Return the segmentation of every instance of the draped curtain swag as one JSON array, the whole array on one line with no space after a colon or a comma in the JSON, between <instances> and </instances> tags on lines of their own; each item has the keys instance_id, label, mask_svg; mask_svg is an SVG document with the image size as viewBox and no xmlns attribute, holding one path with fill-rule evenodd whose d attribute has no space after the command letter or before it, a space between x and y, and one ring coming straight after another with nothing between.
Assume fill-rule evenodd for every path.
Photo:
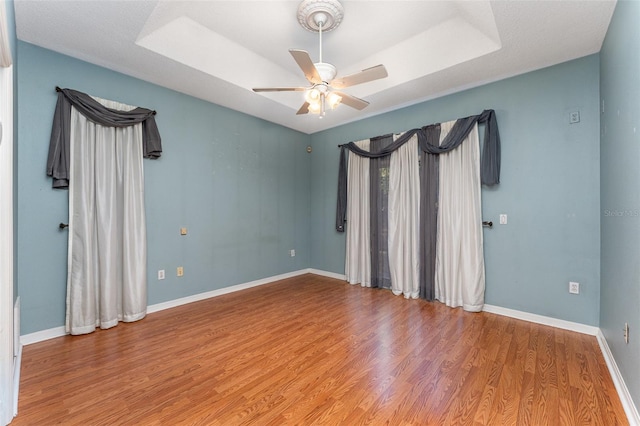
<instances>
[{"instance_id":1,"label":"draped curtain swag","mask_svg":"<svg viewBox=\"0 0 640 426\"><path fill-rule=\"evenodd\" d=\"M397 135L381 136L370 140L384 139L390 141L376 149L369 149L361 142L341 145L336 218L336 231L345 232L345 222L350 218L347 239L361 240L360 232L369 225L360 223L350 210L357 207L361 219L361 198L366 189L353 187L353 182L362 167L352 171L351 165L359 164L358 159L371 160L371 197L373 201L380 188L376 162L396 156L413 142L412 152L420 152L419 171L408 178L407 183L419 182L419 193L395 193L394 197L401 196L402 202L391 202L393 184L389 189L389 232L375 225L380 215L386 216L379 201L372 202L370 210L371 248L360 247L360 256L365 255L371 264L371 274L363 285L375 287L386 279L384 263L388 262L392 276L390 288L397 294L404 293L406 297L419 297L429 300L438 299L451 306L463 306L466 310L475 311L482 309L484 290L484 264L482 252L482 237L480 203L480 184L493 185L500 182L500 139L494 110L485 110L481 114L460 119L453 122L426 126ZM464 290L448 291L453 276L448 271L457 268L458 264L465 267ZM418 212L419 218L405 217L399 220L394 213L392 205L402 209L405 203L410 203L409 211ZM485 124L484 149L480 160L477 126L480 122ZM460 155L457 149L466 141L476 147ZM395 248L395 238L406 227L410 230L401 237L405 243ZM380 244L377 232L383 232L382 239L389 237L389 248ZM389 167L391 176L406 167L396 162L395 167ZM464 229L463 233L450 234L449 229ZM443 167L439 154L445 154L447 161ZM348 282L357 283L359 277L354 274ZM347 269L354 259L347 258ZM406 164L418 164L417 158ZM407 262L397 269L398 262ZM449 158L450 154L456 159L453 163ZM416 241L412 241L411 235L418 237ZM456 182L440 182L444 179ZM447 228L445 237L442 229ZM441 215L444 222L439 224Z\"/></svg>"},{"instance_id":2,"label":"draped curtain swag","mask_svg":"<svg viewBox=\"0 0 640 426\"><path fill-rule=\"evenodd\" d=\"M155 111L144 108L138 107L130 111L125 111L108 108L102 105L87 94L73 90L56 88L58 96L52 128L47 165L47 175L53 177L53 188L68 188L69 184L71 105L75 108L90 121L104 126L120 128L142 123L143 141L143 154L144 158L158 159L162 151L161 140L155 120Z\"/></svg>"},{"instance_id":3,"label":"draped curtain swag","mask_svg":"<svg viewBox=\"0 0 640 426\"><path fill-rule=\"evenodd\" d=\"M346 154L347 150L360 156L368 158L378 158L388 156L410 140L413 136L417 134L420 150L431 155L437 155L453 150L463 142L477 123L485 123L484 149L481 161L481 183L489 186L500 183L500 139L494 110L485 110L481 114L464 118L457 120L454 126L439 146L428 142L426 135L430 132L429 128L436 125L426 126L419 129L413 129L405 133L384 149L376 152L369 152L362 149L352 142L340 146L341 150L338 181L338 195L336 215L336 231L343 232L346 219L347 177L347 167Z\"/></svg>"}]
</instances>

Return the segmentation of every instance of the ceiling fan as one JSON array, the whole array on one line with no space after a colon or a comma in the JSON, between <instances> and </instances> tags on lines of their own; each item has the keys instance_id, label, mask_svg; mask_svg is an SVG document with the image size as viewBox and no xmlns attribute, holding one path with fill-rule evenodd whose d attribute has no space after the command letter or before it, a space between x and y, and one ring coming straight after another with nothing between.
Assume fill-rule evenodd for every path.
<instances>
[{"instance_id":1,"label":"ceiling fan","mask_svg":"<svg viewBox=\"0 0 640 426\"><path fill-rule=\"evenodd\" d=\"M298 9L298 21L306 29L319 33L319 61L315 64L307 51L295 49L289 49L289 51L311 85L306 87L287 87L253 88L253 92L283 92L288 91L305 92L305 102L297 112L297 115L311 113L318 114L321 119L325 114L325 101L333 110L341 103L361 111L370 104L367 101L345 93L339 90L352 86L387 77L388 74L384 65L378 65L344 77L336 78L337 72L336 67L329 63L323 62L322 51L322 33L336 28L340 23L344 14L343 8L338 0L303 0Z\"/></svg>"}]
</instances>

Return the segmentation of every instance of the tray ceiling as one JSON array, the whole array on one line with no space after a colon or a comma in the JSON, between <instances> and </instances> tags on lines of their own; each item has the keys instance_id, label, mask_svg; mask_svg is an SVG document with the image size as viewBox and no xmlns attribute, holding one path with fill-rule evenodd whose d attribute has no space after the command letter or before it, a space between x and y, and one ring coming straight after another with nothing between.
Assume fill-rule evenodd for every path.
<instances>
[{"instance_id":1,"label":"tray ceiling","mask_svg":"<svg viewBox=\"0 0 640 426\"><path fill-rule=\"evenodd\" d=\"M51 0L45 1L15 0L18 39L40 46L306 133L312 133L462 90L598 52L605 36L616 1L342 1L346 13L340 26L323 37L323 60L337 66L339 77L379 64L386 66L390 77L345 89L348 93L371 102L365 110L359 112L344 105L328 112L323 120L312 114L300 116L295 114L304 100L301 92L253 93L251 87L306 86L307 82L287 50L293 48L307 50L314 61L318 60L318 37L298 24L296 16L299 1L173 1Z\"/></svg>"}]
</instances>

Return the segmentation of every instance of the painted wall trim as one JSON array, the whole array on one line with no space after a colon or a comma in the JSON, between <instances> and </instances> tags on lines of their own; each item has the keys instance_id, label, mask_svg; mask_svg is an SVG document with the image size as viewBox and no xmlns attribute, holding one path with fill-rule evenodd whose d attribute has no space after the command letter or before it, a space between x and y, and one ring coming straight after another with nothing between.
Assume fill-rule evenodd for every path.
<instances>
[{"instance_id":1,"label":"painted wall trim","mask_svg":"<svg viewBox=\"0 0 640 426\"><path fill-rule=\"evenodd\" d=\"M300 270L249 282L194 295L157 304L150 305L147 310L147 314L218 296L270 283L276 281L309 273L345 281L346 275L310 268ZM591 326L540 315L525 312L492 305L484 304L483 311L536 323L595 336L600 332L598 327ZM62 326L36 332L21 336L21 345L27 345L65 335L65 328Z\"/></svg>"},{"instance_id":2,"label":"painted wall trim","mask_svg":"<svg viewBox=\"0 0 640 426\"><path fill-rule=\"evenodd\" d=\"M2 137L0 144L0 293L0 424L9 424L13 418L12 412L14 397L13 392L14 360L15 356L14 347L14 281L15 277L14 264L15 255L14 250L14 217L13 213L14 205L14 130L14 113L13 104L15 95L13 90L14 76L14 70L12 66L6 68L0 68L0 92L2 96L0 100L0 121L2 125ZM7 23L3 13L0 17L0 27L7 28ZM5 5L3 1L0 6L4 13Z\"/></svg>"},{"instance_id":3,"label":"painted wall trim","mask_svg":"<svg viewBox=\"0 0 640 426\"><path fill-rule=\"evenodd\" d=\"M250 288L301 275L308 273L313 273L311 269L303 269L296 271L282 274L232 286L173 300L148 306L147 313L151 313L214 297ZM66 335L65 327L61 326L32 333L21 336L20 341L22 345L27 345L59 337Z\"/></svg>"},{"instance_id":4,"label":"painted wall trim","mask_svg":"<svg viewBox=\"0 0 640 426\"><path fill-rule=\"evenodd\" d=\"M18 295L14 304L14 311L13 309L14 317L13 323L14 331L14 342L13 346L14 348L13 371L13 416L16 417L18 410L18 403L20 379L22 352L22 345L20 342L20 325L21 311L20 313L21 299Z\"/></svg>"},{"instance_id":5,"label":"painted wall trim","mask_svg":"<svg viewBox=\"0 0 640 426\"><path fill-rule=\"evenodd\" d=\"M148 306L147 313L151 313L167 309L202 300L254 287L270 283L276 281L309 273L309 269L304 269L283 274L236 285L190 296L161 303Z\"/></svg>"},{"instance_id":6,"label":"painted wall trim","mask_svg":"<svg viewBox=\"0 0 640 426\"><path fill-rule=\"evenodd\" d=\"M17 416L18 412L18 405L19 391L20 379L21 365L23 345L19 343L16 357L14 359L14 369L13 386L14 390L13 397L13 417Z\"/></svg>"},{"instance_id":7,"label":"painted wall trim","mask_svg":"<svg viewBox=\"0 0 640 426\"><path fill-rule=\"evenodd\" d=\"M615 361L615 360L604 335L599 328L596 336L602 353L611 376L630 424L632 426L640 426L640 414L632 399L628 389Z\"/></svg>"},{"instance_id":8,"label":"painted wall trim","mask_svg":"<svg viewBox=\"0 0 640 426\"><path fill-rule=\"evenodd\" d=\"M24 335L21 336L20 341L23 346L59 337L66 335L64 326L60 326Z\"/></svg>"},{"instance_id":9,"label":"painted wall trim","mask_svg":"<svg viewBox=\"0 0 640 426\"><path fill-rule=\"evenodd\" d=\"M313 274L327 277L341 280L346 281L346 275L327 271L310 268L309 267L308 272Z\"/></svg>"},{"instance_id":10,"label":"painted wall trim","mask_svg":"<svg viewBox=\"0 0 640 426\"><path fill-rule=\"evenodd\" d=\"M497 314L523 320L539 324L546 325L558 328L590 335L596 336L599 331L598 327L583 324L540 315L491 305L485 304L482 311Z\"/></svg>"}]
</instances>

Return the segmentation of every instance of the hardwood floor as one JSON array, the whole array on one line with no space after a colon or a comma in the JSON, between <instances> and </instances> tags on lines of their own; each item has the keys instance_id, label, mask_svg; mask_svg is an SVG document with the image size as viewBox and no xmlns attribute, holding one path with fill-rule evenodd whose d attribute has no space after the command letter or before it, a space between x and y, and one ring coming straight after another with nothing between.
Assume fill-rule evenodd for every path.
<instances>
[{"instance_id":1,"label":"hardwood floor","mask_svg":"<svg viewBox=\"0 0 640 426\"><path fill-rule=\"evenodd\" d=\"M486 313L470 313L421 300L406 300L383 290L373 290L314 275L305 275L151 314L144 320L83 336L66 336L24 347L19 412L11 425L285 425L289 424L370 425L623 425L628 423L595 337L589 336Z\"/></svg>"}]
</instances>

